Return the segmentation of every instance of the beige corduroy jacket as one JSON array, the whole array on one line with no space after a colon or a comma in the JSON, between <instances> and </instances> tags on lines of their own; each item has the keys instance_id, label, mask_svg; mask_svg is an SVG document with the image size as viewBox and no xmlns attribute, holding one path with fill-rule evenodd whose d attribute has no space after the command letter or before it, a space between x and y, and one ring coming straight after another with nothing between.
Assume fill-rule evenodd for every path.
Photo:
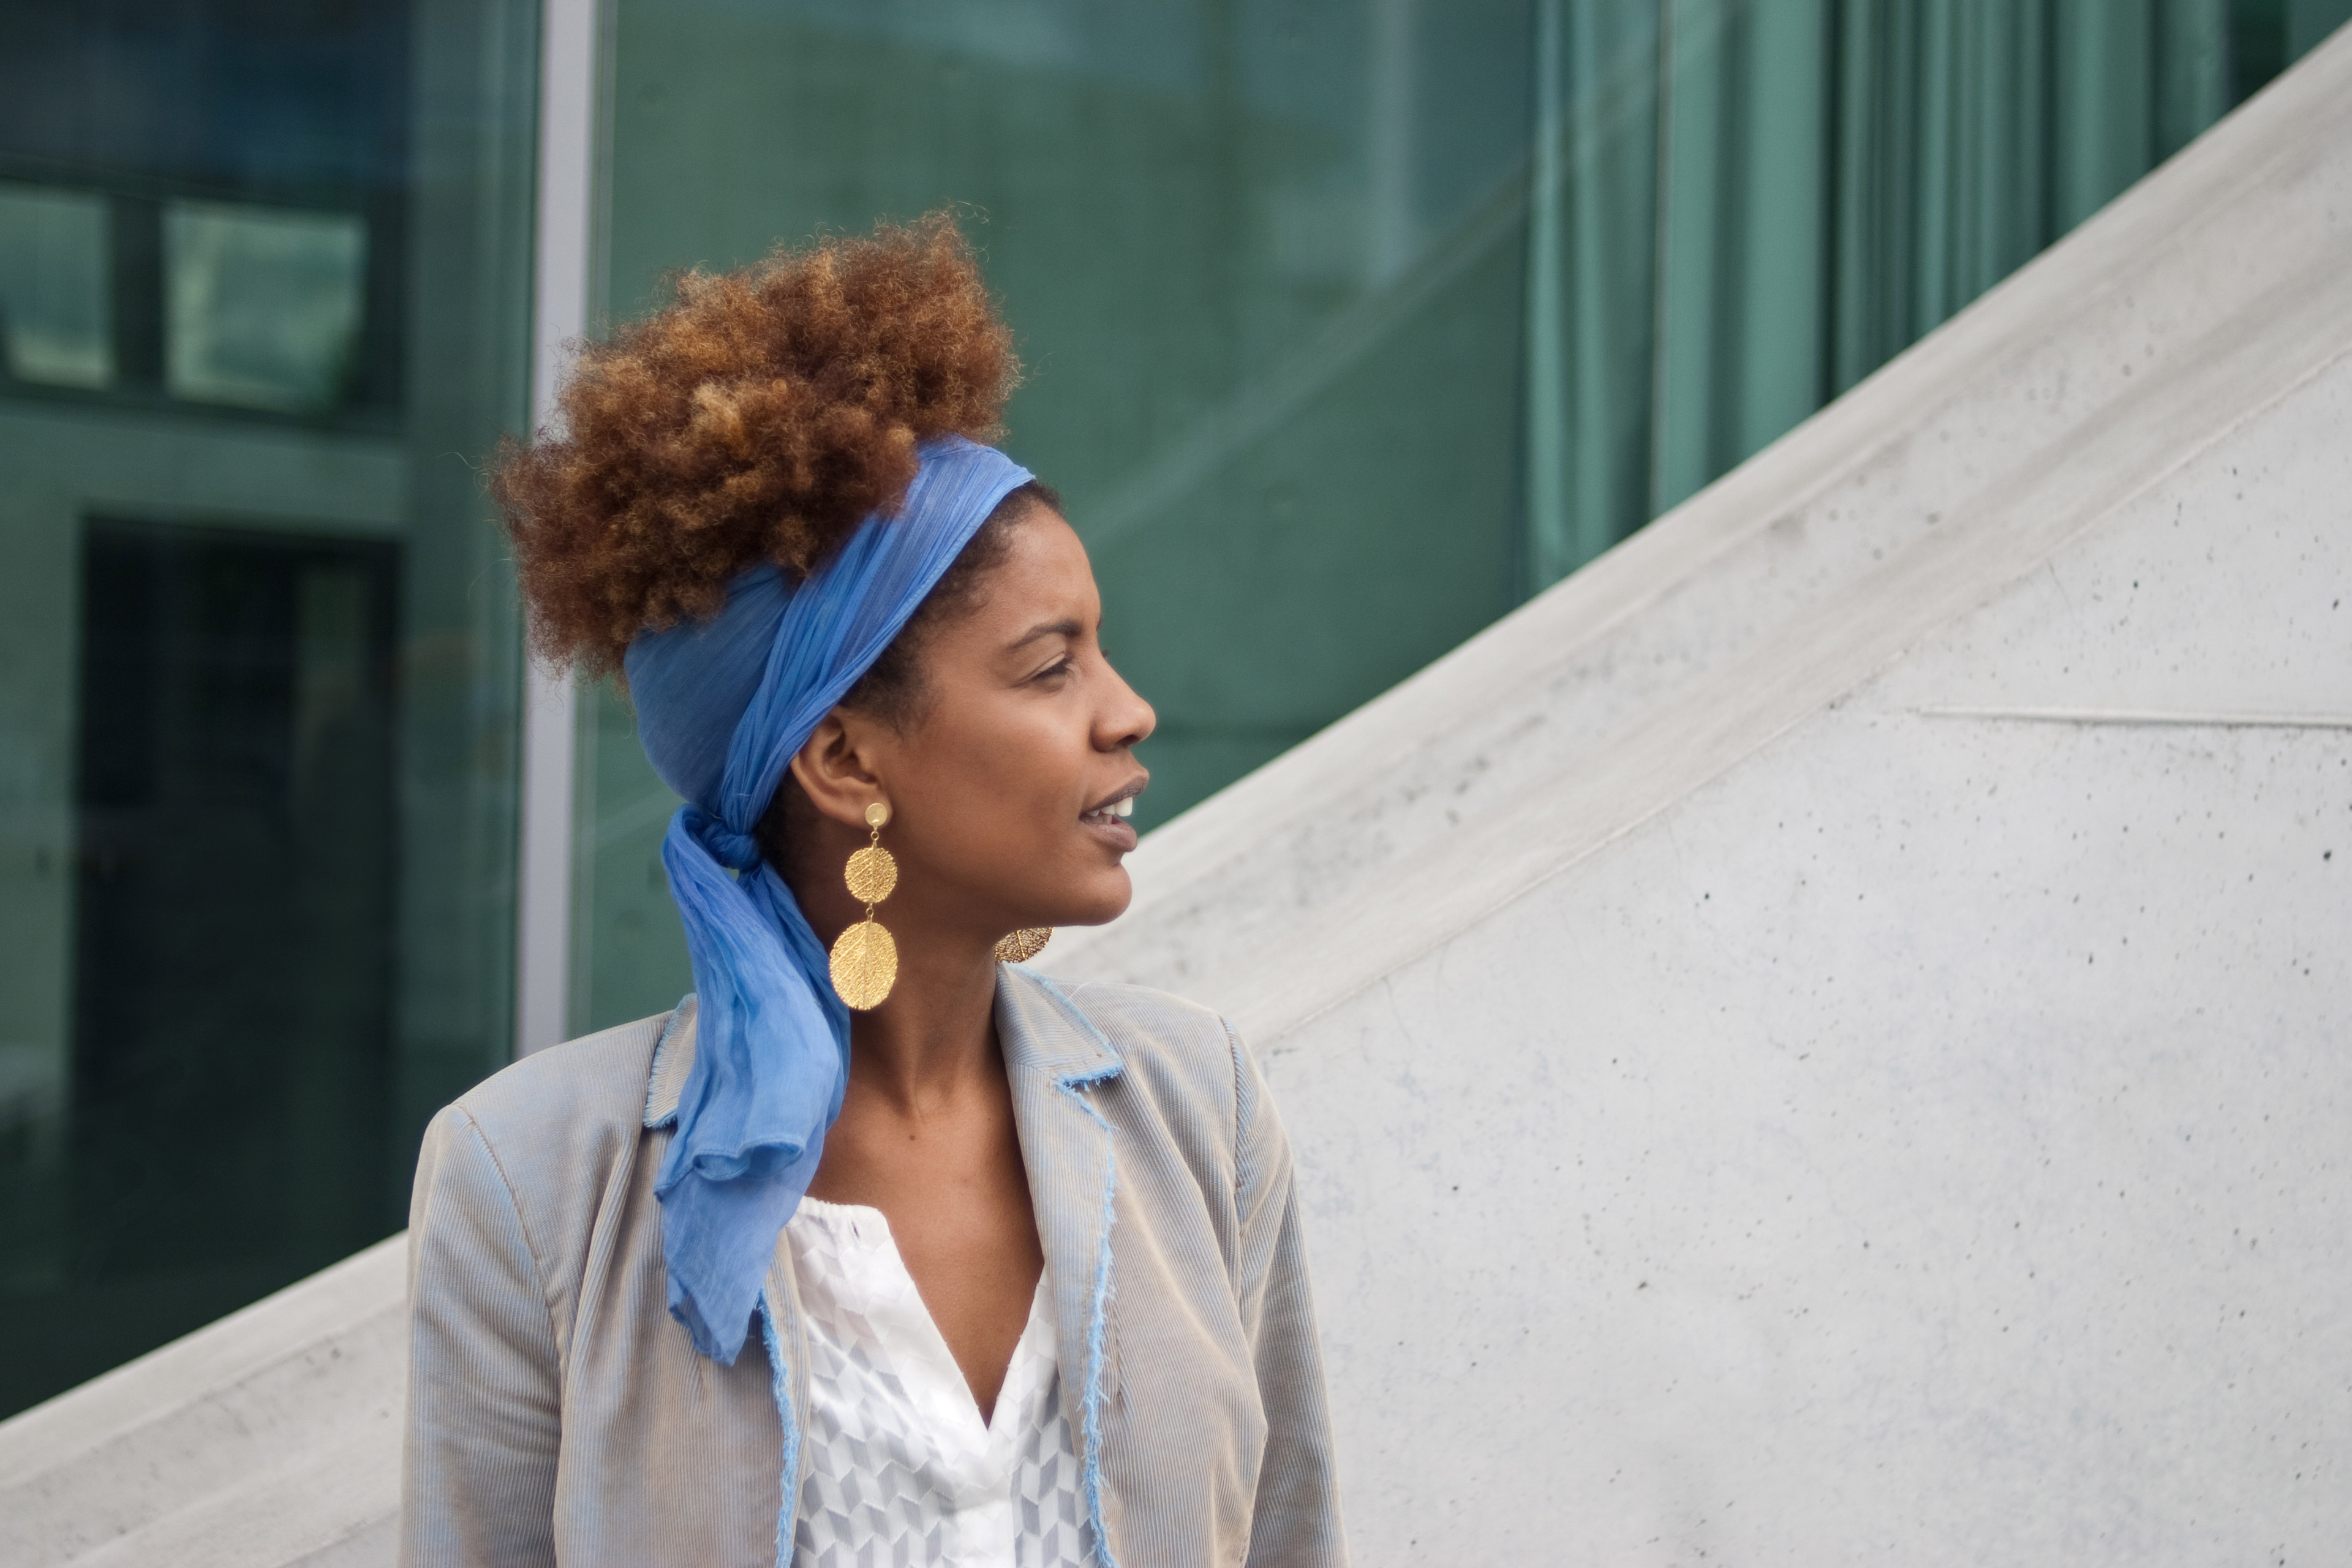
<instances>
[{"instance_id":1,"label":"beige corduroy jacket","mask_svg":"<svg viewBox=\"0 0 2352 1568\"><path fill-rule=\"evenodd\" d=\"M806 1359L789 1248L779 1246L762 1299L774 1332L752 1340L730 1369L698 1355L667 1311L659 1209L652 1192L695 1044L691 998L677 1011L543 1051L498 1074L439 1113L424 1140L411 1213L412 1343L400 1560L410 1568L539 1564L790 1565ZM1345 1563L1324 1388L1286 1141L1249 1052L1213 1013L1143 988L1066 985L1017 966L1001 966L995 1013L1061 1335L1062 1384L1104 1568Z\"/></svg>"}]
</instances>

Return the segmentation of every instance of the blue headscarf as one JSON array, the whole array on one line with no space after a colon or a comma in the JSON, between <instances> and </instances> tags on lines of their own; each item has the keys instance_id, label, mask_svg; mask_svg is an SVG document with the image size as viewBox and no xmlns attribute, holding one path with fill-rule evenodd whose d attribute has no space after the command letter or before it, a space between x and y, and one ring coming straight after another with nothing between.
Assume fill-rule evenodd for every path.
<instances>
[{"instance_id":1,"label":"blue headscarf","mask_svg":"<svg viewBox=\"0 0 2352 1568\"><path fill-rule=\"evenodd\" d=\"M762 861L752 834L792 761L816 727L888 645L1001 500L1033 476L996 449L949 437L924 445L918 473L897 516L867 518L838 552L796 587L772 566L742 574L716 618L637 637L624 659L644 746L656 770L686 801L670 824L661 852L685 930L698 997L696 1055L681 1093L676 1130L657 1176L669 1308L701 1352L730 1366L740 1352L778 1236L812 1179L846 1087L850 1016L830 985L826 953L782 880Z\"/></svg>"}]
</instances>

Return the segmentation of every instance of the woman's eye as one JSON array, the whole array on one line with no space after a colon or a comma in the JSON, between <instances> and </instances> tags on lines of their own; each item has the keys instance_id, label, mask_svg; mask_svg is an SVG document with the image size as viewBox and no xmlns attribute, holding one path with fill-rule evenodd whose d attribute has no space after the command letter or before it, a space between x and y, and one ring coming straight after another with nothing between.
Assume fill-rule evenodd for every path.
<instances>
[{"instance_id":1,"label":"woman's eye","mask_svg":"<svg viewBox=\"0 0 2352 1568\"><path fill-rule=\"evenodd\" d=\"M1069 658L1065 657L1038 673L1034 679L1042 680L1054 679L1068 674L1075 669L1075 661Z\"/></svg>"}]
</instances>

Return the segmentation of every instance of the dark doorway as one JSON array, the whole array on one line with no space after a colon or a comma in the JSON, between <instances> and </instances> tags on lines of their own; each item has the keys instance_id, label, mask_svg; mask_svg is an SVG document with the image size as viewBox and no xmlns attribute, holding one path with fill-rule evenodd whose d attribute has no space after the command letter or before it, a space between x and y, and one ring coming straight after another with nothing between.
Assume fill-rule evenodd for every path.
<instances>
[{"instance_id":1,"label":"dark doorway","mask_svg":"<svg viewBox=\"0 0 2352 1568\"><path fill-rule=\"evenodd\" d=\"M58 1390L372 1242L396 1223L397 1195L385 1191L394 874L394 726L397 545L366 541L93 520L86 528L83 568L74 1064L69 1116L68 1290L39 1380Z\"/></svg>"}]
</instances>

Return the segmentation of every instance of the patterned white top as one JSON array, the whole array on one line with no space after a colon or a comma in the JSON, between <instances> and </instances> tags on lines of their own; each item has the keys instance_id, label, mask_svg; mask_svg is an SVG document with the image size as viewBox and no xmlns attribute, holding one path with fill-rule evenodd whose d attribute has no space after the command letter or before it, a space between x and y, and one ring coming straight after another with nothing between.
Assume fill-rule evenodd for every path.
<instances>
[{"instance_id":1,"label":"patterned white top","mask_svg":"<svg viewBox=\"0 0 2352 1568\"><path fill-rule=\"evenodd\" d=\"M908 1274L880 1211L803 1198L787 1227L807 1331L809 1389L793 1562L797 1568L876 1568L937 1564L943 1568L1095 1568L1091 1529L1085 1518L1079 1466L1060 1395L1055 1312L1043 1277L990 1421L983 1423L970 1389Z\"/></svg>"}]
</instances>

